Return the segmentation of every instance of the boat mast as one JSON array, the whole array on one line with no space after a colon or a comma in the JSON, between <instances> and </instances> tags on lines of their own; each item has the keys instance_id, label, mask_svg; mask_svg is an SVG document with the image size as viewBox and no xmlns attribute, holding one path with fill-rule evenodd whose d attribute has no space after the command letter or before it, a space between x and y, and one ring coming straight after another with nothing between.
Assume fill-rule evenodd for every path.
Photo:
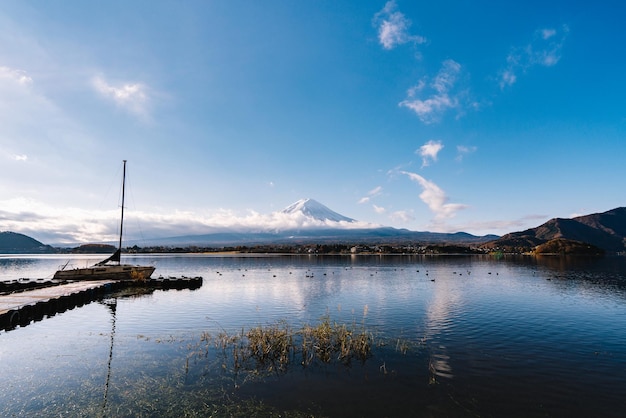
<instances>
[{"instance_id":1,"label":"boat mast","mask_svg":"<svg viewBox=\"0 0 626 418\"><path fill-rule=\"evenodd\" d=\"M120 232L118 249L121 251L122 245L123 223L124 215L125 193L125 184L126 168L126 164L127 160L123 160L123 172L122 193L121 213Z\"/></svg>"}]
</instances>

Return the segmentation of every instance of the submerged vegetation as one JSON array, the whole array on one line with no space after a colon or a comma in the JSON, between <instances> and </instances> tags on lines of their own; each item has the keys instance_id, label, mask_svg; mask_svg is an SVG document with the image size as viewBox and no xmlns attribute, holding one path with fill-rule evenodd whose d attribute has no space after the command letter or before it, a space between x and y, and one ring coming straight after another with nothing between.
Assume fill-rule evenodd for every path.
<instances>
[{"instance_id":1,"label":"submerged vegetation","mask_svg":"<svg viewBox=\"0 0 626 418\"><path fill-rule=\"evenodd\" d=\"M254 389L259 384L288 385L293 381L282 377L303 370L308 377L325 375L330 370L346 370L346 375L359 380L358 374L354 374L354 366L365 367L369 360L374 360L374 348L389 349L402 357L413 344L400 339L388 342L366 329L365 323L339 323L326 314L316 323L294 327L284 320L266 325L258 325L232 333L222 330L214 332L204 331L192 339L172 337L162 340L153 340L158 344L178 345L186 355L168 360L166 375L161 374L158 362L153 363L154 371L145 370L138 376L125 367L129 374L117 372L111 387L108 402L103 405L92 404L80 409L96 416L202 416L247 417L327 417L323 406L312 400L293 405L272 399L259 398ZM368 370L378 372L383 380L388 372L384 362L380 359L382 366L375 362ZM50 407L46 412L59 412ZM145 342L150 339L140 336Z\"/></svg>"}]
</instances>

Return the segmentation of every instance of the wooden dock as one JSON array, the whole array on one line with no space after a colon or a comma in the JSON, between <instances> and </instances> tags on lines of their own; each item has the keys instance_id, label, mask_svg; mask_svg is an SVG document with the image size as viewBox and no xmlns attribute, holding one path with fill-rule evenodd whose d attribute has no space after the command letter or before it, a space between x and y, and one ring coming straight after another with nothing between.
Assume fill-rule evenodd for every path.
<instances>
[{"instance_id":1,"label":"wooden dock","mask_svg":"<svg viewBox=\"0 0 626 418\"><path fill-rule=\"evenodd\" d=\"M130 288L171 289L196 289L202 286L202 277L189 278L185 277L177 278L172 277L162 278L150 279L144 282L117 280L77 281L51 286L13 292L8 294L0 295L0 331L13 329L19 326L25 326L34 321L38 321L65 311L103 298L107 295L119 290Z\"/></svg>"}]
</instances>

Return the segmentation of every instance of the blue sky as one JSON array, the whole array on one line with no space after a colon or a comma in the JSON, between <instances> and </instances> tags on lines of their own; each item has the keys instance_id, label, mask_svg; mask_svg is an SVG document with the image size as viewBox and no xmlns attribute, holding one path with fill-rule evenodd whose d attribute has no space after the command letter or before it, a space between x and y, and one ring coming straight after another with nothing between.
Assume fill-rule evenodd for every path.
<instances>
[{"instance_id":1,"label":"blue sky","mask_svg":"<svg viewBox=\"0 0 626 418\"><path fill-rule=\"evenodd\" d=\"M228 1L2 2L0 16L0 229L25 233L45 242L99 241L114 238L118 211L117 191L122 159L128 159L129 219L149 238L259 225L280 229L285 221L273 213L301 198L313 198L342 214L363 222L419 230L502 234L539 225L549 219L598 212L625 205L626 149L626 31L622 22L626 9L621 2L353 1Z\"/></svg>"}]
</instances>

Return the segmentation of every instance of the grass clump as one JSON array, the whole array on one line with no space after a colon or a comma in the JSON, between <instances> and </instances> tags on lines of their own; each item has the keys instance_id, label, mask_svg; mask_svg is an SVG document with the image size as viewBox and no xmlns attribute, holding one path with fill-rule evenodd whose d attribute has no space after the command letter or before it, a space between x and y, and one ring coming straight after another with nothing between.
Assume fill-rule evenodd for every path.
<instances>
[{"instance_id":1,"label":"grass clump","mask_svg":"<svg viewBox=\"0 0 626 418\"><path fill-rule=\"evenodd\" d=\"M256 364L260 367L276 368L281 371L285 369L294 353L293 344L294 335L290 328L286 322L282 322L273 326L264 327L260 326L249 329L245 335L245 345L240 346L243 352L241 357L253 359Z\"/></svg>"},{"instance_id":2,"label":"grass clump","mask_svg":"<svg viewBox=\"0 0 626 418\"><path fill-rule=\"evenodd\" d=\"M372 335L364 330L360 332L353 328L349 328L344 324L331 323L331 319L327 316L322 318L321 322L317 326L304 325L299 332L301 347L302 366L309 366L313 361L318 360L324 363L330 363L334 358L345 363L349 363L351 359L356 358L364 362L371 354L371 348L373 340Z\"/></svg>"},{"instance_id":3,"label":"grass clump","mask_svg":"<svg viewBox=\"0 0 626 418\"><path fill-rule=\"evenodd\" d=\"M202 341L214 341L215 347L221 350L225 357L230 359L236 372L244 370L256 374L271 372L282 373L286 372L290 365L297 364L306 367L316 364L328 364L336 360L347 365L354 359L364 362L371 356L373 340L372 334L363 329L361 330L331 321L329 317L325 315L317 325L306 324L296 330L283 321L265 326L257 326L233 335L222 331L213 339L207 331L202 334Z\"/></svg>"}]
</instances>

